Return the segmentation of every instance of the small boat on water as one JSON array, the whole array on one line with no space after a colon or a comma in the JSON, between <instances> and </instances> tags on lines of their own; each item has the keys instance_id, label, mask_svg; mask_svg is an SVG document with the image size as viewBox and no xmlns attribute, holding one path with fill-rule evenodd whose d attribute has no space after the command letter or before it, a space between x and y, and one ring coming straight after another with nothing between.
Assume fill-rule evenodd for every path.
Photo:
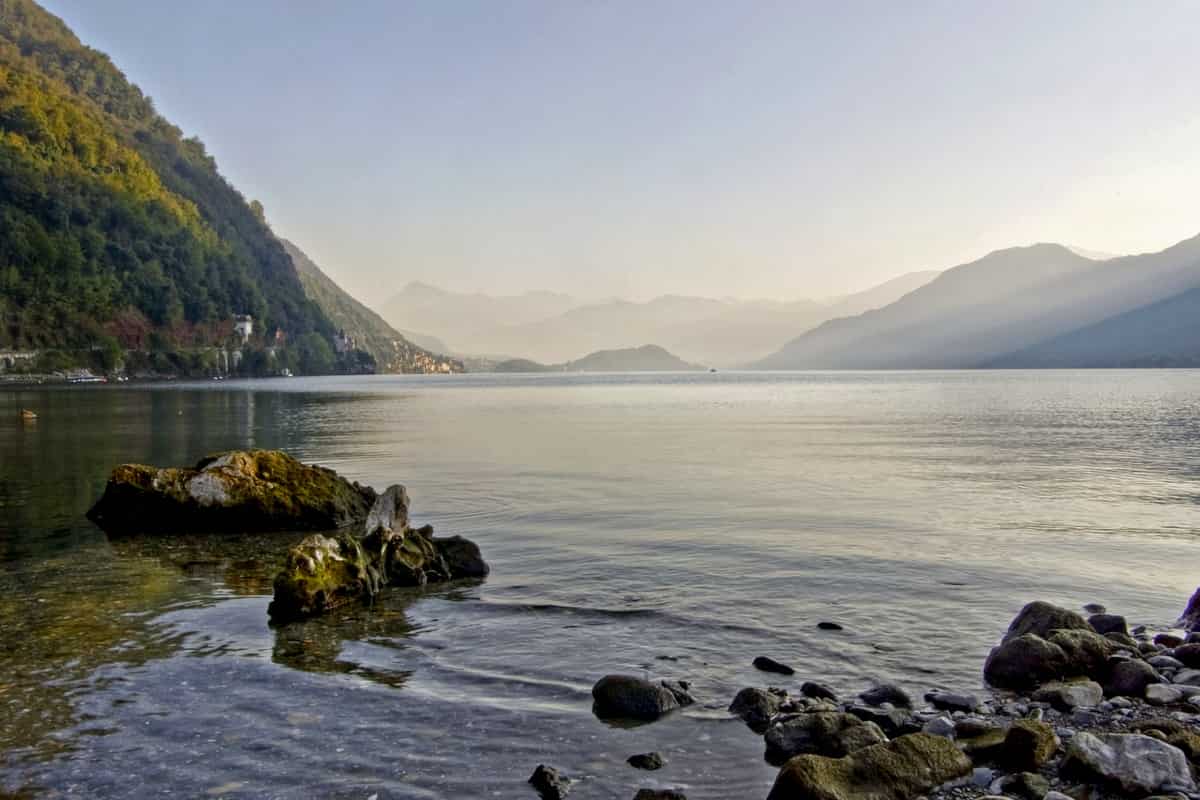
<instances>
[{"instance_id":1,"label":"small boat on water","mask_svg":"<svg viewBox=\"0 0 1200 800\"><path fill-rule=\"evenodd\" d=\"M67 374L66 379L68 383L73 384L107 383L107 378L103 376L98 376L94 374L89 370L84 369L71 372Z\"/></svg>"},{"instance_id":2,"label":"small boat on water","mask_svg":"<svg viewBox=\"0 0 1200 800\"><path fill-rule=\"evenodd\" d=\"M20 418L23 420L28 421L37 420L37 414L29 409L22 409L20 412Z\"/></svg>"}]
</instances>

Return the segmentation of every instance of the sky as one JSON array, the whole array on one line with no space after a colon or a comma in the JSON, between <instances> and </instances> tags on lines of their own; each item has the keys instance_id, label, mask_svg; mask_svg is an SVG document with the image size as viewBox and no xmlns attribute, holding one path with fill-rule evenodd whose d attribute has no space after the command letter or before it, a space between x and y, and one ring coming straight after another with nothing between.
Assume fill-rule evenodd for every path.
<instances>
[{"instance_id":1,"label":"sky","mask_svg":"<svg viewBox=\"0 0 1200 800\"><path fill-rule=\"evenodd\" d=\"M275 232L290 238L348 290L375 306L413 279L464 292L517 293L531 289L643 299L663 293L786 299L859 290L908 271L947 268L1008 246L1051 240L1110 254L1155 251L1200 232L1200 87L1195 56L1199 2L806 2L415 0L210 0L201 4L149 0L44 0L88 44L106 52L185 134L200 136L234 186L264 204Z\"/></svg>"}]
</instances>

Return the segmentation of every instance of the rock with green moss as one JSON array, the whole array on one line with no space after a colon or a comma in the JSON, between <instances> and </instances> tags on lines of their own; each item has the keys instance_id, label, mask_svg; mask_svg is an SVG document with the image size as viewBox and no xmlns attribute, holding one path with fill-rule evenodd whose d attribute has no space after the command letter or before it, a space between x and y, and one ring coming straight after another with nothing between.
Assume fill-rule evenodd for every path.
<instances>
[{"instance_id":1,"label":"rock with green moss","mask_svg":"<svg viewBox=\"0 0 1200 800\"><path fill-rule=\"evenodd\" d=\"M773 764L781 764L794 756L802 754L816 754L834 757L840 757L869 746L888 741L883 732L874 722L866 722L851 714L836 712L819 712L788 717L772 724L765 732L766 760Z\"/></svg>"},{"instance_id":2,"label":"rock with green moss","mask_svg":"<svg viewBox=\"0 0 1200 800\"><path fill-rule=\"evenodd\" d=\"M288 531L327 531L362 524L376 499L375 490L349 481L328 468L304 464L284 452L269 450L231 451L204 458L191 468L160 468L136 464L120 465L112 471L100 500L88 512L89 518L103 529L113 534L191 531L237 532Z\"/></svg>"},{"instance_id":3,"label":"rock with green moss","mask_svg":"<svg viewBox=\"0 0 1200 800\"><path fill-rule=\"evenodd\" d=\"M352 601L372 597L387 586L417 586L459 578L478 578L488 573L476 544L460 537L435 538L431 525L414 529L408 525L408 496L403 486L395 485L382 492L366 517L369 530L361 539L346 531L331 536L311 535L289 551L285 565L274 581L274 597L268 611L273 621L282 622L320 614Z\"/></svg>"},{"instance_id":4,"label":"rock with green moss","mask_svg":"<svg viewBox=\"0 0 1200 800\"><path fill-rule=\"evenodd\" d=\"M999 762L1009 769L1021 771L1033 771L1039 769L1053 758L1059 746L1059 740L1053 728L1043 721L1025 719L1016 721L1007 731L998 758Z\"/></svg>"},{"instance_id":5,"label":"rock with green moss","mask_svg":"<svg viewBox=\"0 0 1200 800\"><path fill-rule=\"evenodd\" d=\"M966 776L972 772L972 762L948 739L923 733L900 736L893 741L864 748L841 758L832 758L815 755L800 755L787 761L777 777L767 800L910 800L948 781Z\"/></svg>"}]
</instances>

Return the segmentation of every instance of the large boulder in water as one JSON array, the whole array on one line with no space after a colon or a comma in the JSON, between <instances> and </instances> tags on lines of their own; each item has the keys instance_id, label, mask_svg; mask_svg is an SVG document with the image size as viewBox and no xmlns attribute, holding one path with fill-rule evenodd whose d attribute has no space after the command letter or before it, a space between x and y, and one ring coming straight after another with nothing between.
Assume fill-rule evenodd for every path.
<instances>
[{"instance_id":1,"label":"large boulder in water","mask_svg":"<svg viewBox=\"0 0 1200 800\"><path fill-rule=\"evenodd\" d=\"M344 479L331 469L305 464L278 450L231 451L203 459L191 468L161 468L129 463L113 469L102 496L88 513L88 517L107 532L118 533L181 531L220 531L243 532L280 531L327 531L363 523L376 498L375 490Z\"/></svg>"},{"instance_id":2,"label":"large boulder in water","mask_svg":"<svg viewBox=\"0 0 1200 800\"><path fill-rule=\"evenodd\" d=\"M669 712L694 702L685 683L666 681L655 682L634 676L624 675L609 675L600 679L594 686L592 691L594 702L593 711L599 717L606 719L623 719L645 721L654 720Z\"/></svg>"},{"instance_id":3,"label":"large boulder in water","mask_svg":"<svg viewBox=\"0 0 1200 800\"><path fill-rule=\"evenodd\" d=\"M789 760L779 773L767 800L911 800L948 781L968 775L972 770L972 763L950 740L923 732L900 737L890 742L867 747L841 758L832 758L816 755L801 755Z\"/></svg>"},{"instance_id":4,"label":"large boulder in water","mask_svg":"<svg viewBox=\"0 0 1200 800\"><path fill-rule=\"evenodd\" d=\"M486 575L488 568L475 544L461 537L434 538L431 525L415 529L408 526L408 496L403 486L394 485L381 494L367 516L369 531L361 540L344 531L333 536L311 535L289 551L285 565L274 581L274 598L268 609L273 621L281 622L322 613L354 600L373 596L386 586L416 586L459 578L474 578Z\"/></svg>"}]
</instances>

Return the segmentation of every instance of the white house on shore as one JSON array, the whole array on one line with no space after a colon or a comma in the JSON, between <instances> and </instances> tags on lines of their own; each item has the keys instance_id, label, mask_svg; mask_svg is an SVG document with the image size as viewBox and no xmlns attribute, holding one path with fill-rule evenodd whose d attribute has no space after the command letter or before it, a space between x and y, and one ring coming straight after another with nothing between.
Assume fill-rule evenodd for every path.
<instances>
[{"instance_id":1,"label":"white house on shore","mask_svg":"<svg viewBox=\"0 0 1200 800\"><path fill-rule=\"evenodd\" d=\"M251 336L253 332L253 318L249 315L234 315L234 333L240 338L242 343L245 344Z\"/></svg>"}]
</instances>

